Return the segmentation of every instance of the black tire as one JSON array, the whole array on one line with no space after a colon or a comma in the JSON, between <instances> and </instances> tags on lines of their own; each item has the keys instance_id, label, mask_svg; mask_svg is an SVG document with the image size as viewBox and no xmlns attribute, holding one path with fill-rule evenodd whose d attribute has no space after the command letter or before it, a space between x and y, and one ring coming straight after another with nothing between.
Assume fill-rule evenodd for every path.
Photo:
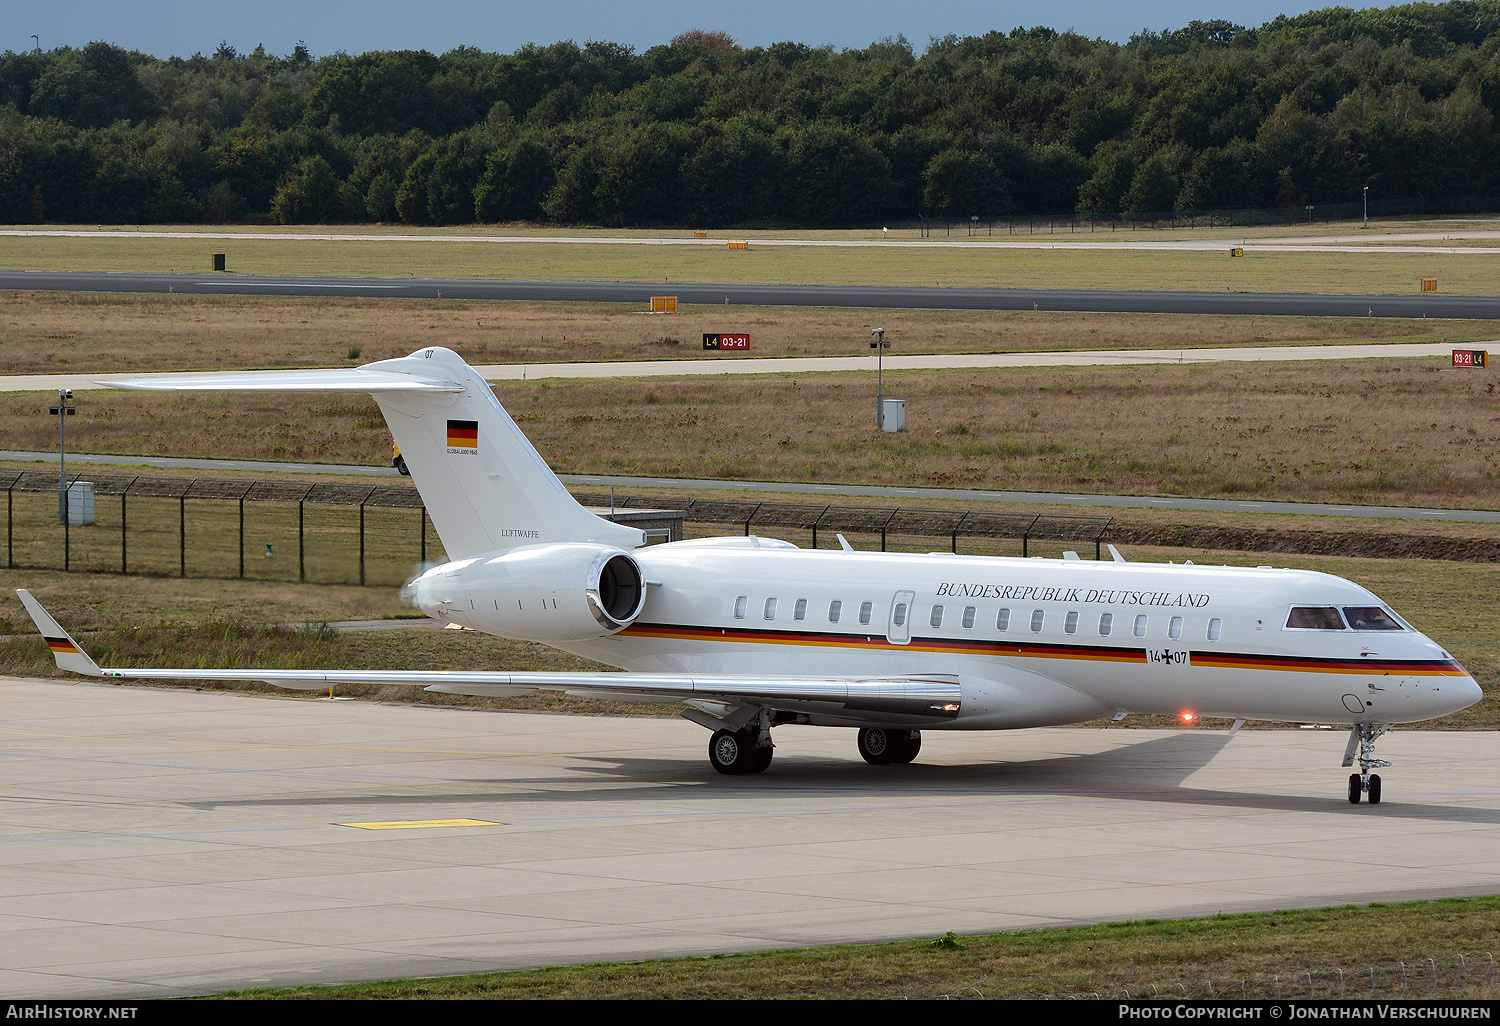
<instances>
[{"instance_id":1,"label":"black tire","mask_svg":"<svg viewBox=\"0 0 1500 1026\"><path fill-rule=\"evenodd\" d=\"M709 747L709 761L713 768L721 774L736 775L744 773L753 757L749 736L743 732L736 732L721 728L711 736Z\"/></svg>"},{"instance_id":2,"label":"black tire","mask_svg":"<svg viewBox=\"0 0 1500 1026\"><path fill-rule=\"evenodd\" d=\"M896 747L894 743L894 732L878 728L862 728L858 731L857 744L860 755L868 763L874 765L883 765L891 763L896 755Z\"/></svg>"},{"instance_id":3,"label":"black tire","mask_svg":"<svg viewBox=\"0 0 1500 1026\"><path fill-rule=\"evenodd\" d=\"M908 764L914 761L920 751L922 742L920 730L892 731L896 740L895 753L890 762L898 764Z\"/></svg>"},{"instance_id":4,"label":"black tire","mask_svg":"<svg viewBox=\"0 0 1500 1026\"><path fill-rule=\"evenodd\" d=\"M1362 793L1362 783L1360 774L1350 774L1349 781L1348 799L1351 804L1358 804Z\"/></svg>"},{"instance_id":5,"label":"black tire","mask_svg":"<svg viewBox=\"0 0 1500 1026\"><path fill-rule=\"evenodd\" d=\"M753 774L763 773L770 765L773 757L774 749L770 744L753 748L750 760L745 772Z\"/></svg>"},{"instance_id":6,"label":"black tire","mask_svg":"<svg viewBox=\"0 0 1500 1026\"><path fill-rule=\"evenodd\" d=\"M1369 779L1368 802L1372 805L1376 805L1380 803L1381 799L1381 777L1377 774L1372 774Z\"/></svg>"},{"instance_id":7,"label":"black tire","mask_svg":"<svg viewBox=\"0 0 1500 1026\"><path fill-rule=\"evenodd\" d=\"M409 476L409 471L404 456L397 456L393 461L393 465L400 475L405 476Z\"/></svg>"}]
</instances>

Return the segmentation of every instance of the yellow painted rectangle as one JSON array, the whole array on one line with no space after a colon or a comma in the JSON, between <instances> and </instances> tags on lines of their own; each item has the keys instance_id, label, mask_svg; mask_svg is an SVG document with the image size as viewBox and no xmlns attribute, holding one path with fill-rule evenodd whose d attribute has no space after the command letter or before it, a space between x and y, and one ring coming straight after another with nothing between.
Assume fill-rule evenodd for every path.
<instances>
[{"instance_id":1,"label":"yellow painted rectangle","mask_svg":"<svg viewBox=\"0 0 1500 1026\"><path fill-rule=\"evenodd\" d=\"M338 824L344 826L371 830L440 828L474 826L495 826L500 824L494 822L471 819L439 819L435 820L369 822L355 822Z\"/></svg>"}]
</instances>

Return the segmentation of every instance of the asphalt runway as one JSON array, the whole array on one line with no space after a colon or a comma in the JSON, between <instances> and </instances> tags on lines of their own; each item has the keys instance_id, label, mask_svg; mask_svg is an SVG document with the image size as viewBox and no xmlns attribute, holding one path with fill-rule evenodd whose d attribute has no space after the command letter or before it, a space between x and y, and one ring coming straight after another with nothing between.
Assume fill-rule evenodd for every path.
<instances>
[{"instance_id":1,"label":"asphalt runway","mask_svg":"<svg viewBox=\"0 0 1500 1026\"><path fill-rule=\"evenodd\" d=\"M706 766L707 731L681 720L523 714L0 678L6 714L0 729L0 895L0 992L9 998L166 997L259 986L342 981L916 937L1119 920L1495 893L1500 887L1500 748L1493 733L1401 731L1382 740L1386 801L1375 807L1345 801L1344 731L1247 730L1230 740L1223 732L1072 728L995 733L927 733L919 762L909 767L869 767L857 759L850 730L780 727L776 762L763 777L720 778Z\"/></svg>"},{"instance_id":2,"label":"asphalt runway","mask_svg":"<svg viewBox=\"0 0 1500 1026\"><path fill-rule=\"evenodd\" d=\"M543 281L420 278L306 277L223 274L172 274L28 271L0 271L0 290L448 299L553 302L613 302L646 305L652 295L675 294L682 303L705 304L969 310L1037 310L1071 312L1170 313L1500 319L1500 296L1457 296L1423 293L1412 295L1355 295L973 288Z\"/></svg>"}]
</instances>

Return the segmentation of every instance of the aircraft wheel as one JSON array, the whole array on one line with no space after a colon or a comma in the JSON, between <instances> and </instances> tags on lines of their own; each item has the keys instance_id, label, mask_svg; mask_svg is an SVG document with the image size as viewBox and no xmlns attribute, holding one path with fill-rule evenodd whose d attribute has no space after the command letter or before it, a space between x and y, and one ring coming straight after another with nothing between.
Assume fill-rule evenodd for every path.
<instances>
[{"instance_id":1,"label":"aircraft wheel","mask_svg":"<svg viewBox=\"0 0 1500 1026\"><path fill-rule=\"evenodd\" d=\"M1352 804L1359 804L1362 792L1362 784L1360 774L1356 773L1350 775L1349 780L1348 800Z\"/></svg>"},{"instance_id":2,"label":"aircraft wheel","mask_svg":"<svg viewBox=\"0 0 1500 1026\"><path fill-rule=\"evenodd\" d=\"M916 730L893 732L896 742L894 754L891 762L899 764L908 764L914 761L920 751L922 741L920 731Z\"/></svg>"},{"instance_id":3,"label":"aircraft wheel","mask_svg":"<svg viewBox=\"0 0 1500 1026\"><path fill-rule=\"evenodd\" d=\"M709 747L709 760L713 768L720 773L728 775L737 775L747 771L753 759L753 751L748 733L720 729L711 736Z\"/></svg>"},{"instance_id":4,"label":"aircraft wheel","mask_svg":"<svg viewBox=\"0 0 1500 1026\"><path fill-rule=\"evenodd\" d=\"M1381 799L1381 777L1377 774L1372 774L1369 779L1368 802L1372 805L1379 804Z\"/></svg>"},{"instance_id":5,"label":"aircraft wheel","mask_svg":"<svg viewBox=\"0 0 1500 1026\"><path fill-rule=\"evenodd\" d=\"M868 763L874 765L890 764L896 757L896 748L894 744L894 733L880 728L862 728L858 731L857 744L860 755Z\"/></svg>"},{"instance_id":6,"label":"aircraft wheel","mask_svg":"<svg viewBox=\"0 0 1500 1026\"><path fill-rule=\"evenodd\" d=\"M744 772L755 774L764 772L770 765L772 761L774 748L770 745L753 748L749 764Z\"/></svg>"}]
</instances>

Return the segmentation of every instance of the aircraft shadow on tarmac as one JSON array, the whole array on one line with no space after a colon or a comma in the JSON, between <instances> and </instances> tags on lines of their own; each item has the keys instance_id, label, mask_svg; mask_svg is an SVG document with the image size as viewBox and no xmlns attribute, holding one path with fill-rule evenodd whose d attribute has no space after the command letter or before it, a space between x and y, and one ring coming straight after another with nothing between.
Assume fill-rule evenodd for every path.
<instances>
[{"instance_id":1,"label":"aircraft shadow on tarmac","mask_svg":"<svg viewBox=\"0 0 1500 1026\"><path fill-rule=\"evenodd\" d=\"M1232 741L1225 732L1185 732L1093 753L1060 755L1038 760L947 765L869 766L860 761L791 754L778 759L764 775L724 778L698 763L648 758L576 756L567 772L555 776L470 779L473 789L454 790L452 778L433 778L430 790L417 785L398 791L297 797L193 801L182 805L206 810L253 806L473 806L484 802L518 805L650 801L677 803L764 800L769 793L827 795L832 791L864 796L874 792L896 799L972 801L1033 796L1089 800L1117 800L1425 819L1465 824L1500 825L1500 809L1420 803L1392 794L1378 808L1348 804L1333 751L1326 794L1273 794L1195 787L1185 781L1208 764Z\"/></svg>"}]
</instances>

